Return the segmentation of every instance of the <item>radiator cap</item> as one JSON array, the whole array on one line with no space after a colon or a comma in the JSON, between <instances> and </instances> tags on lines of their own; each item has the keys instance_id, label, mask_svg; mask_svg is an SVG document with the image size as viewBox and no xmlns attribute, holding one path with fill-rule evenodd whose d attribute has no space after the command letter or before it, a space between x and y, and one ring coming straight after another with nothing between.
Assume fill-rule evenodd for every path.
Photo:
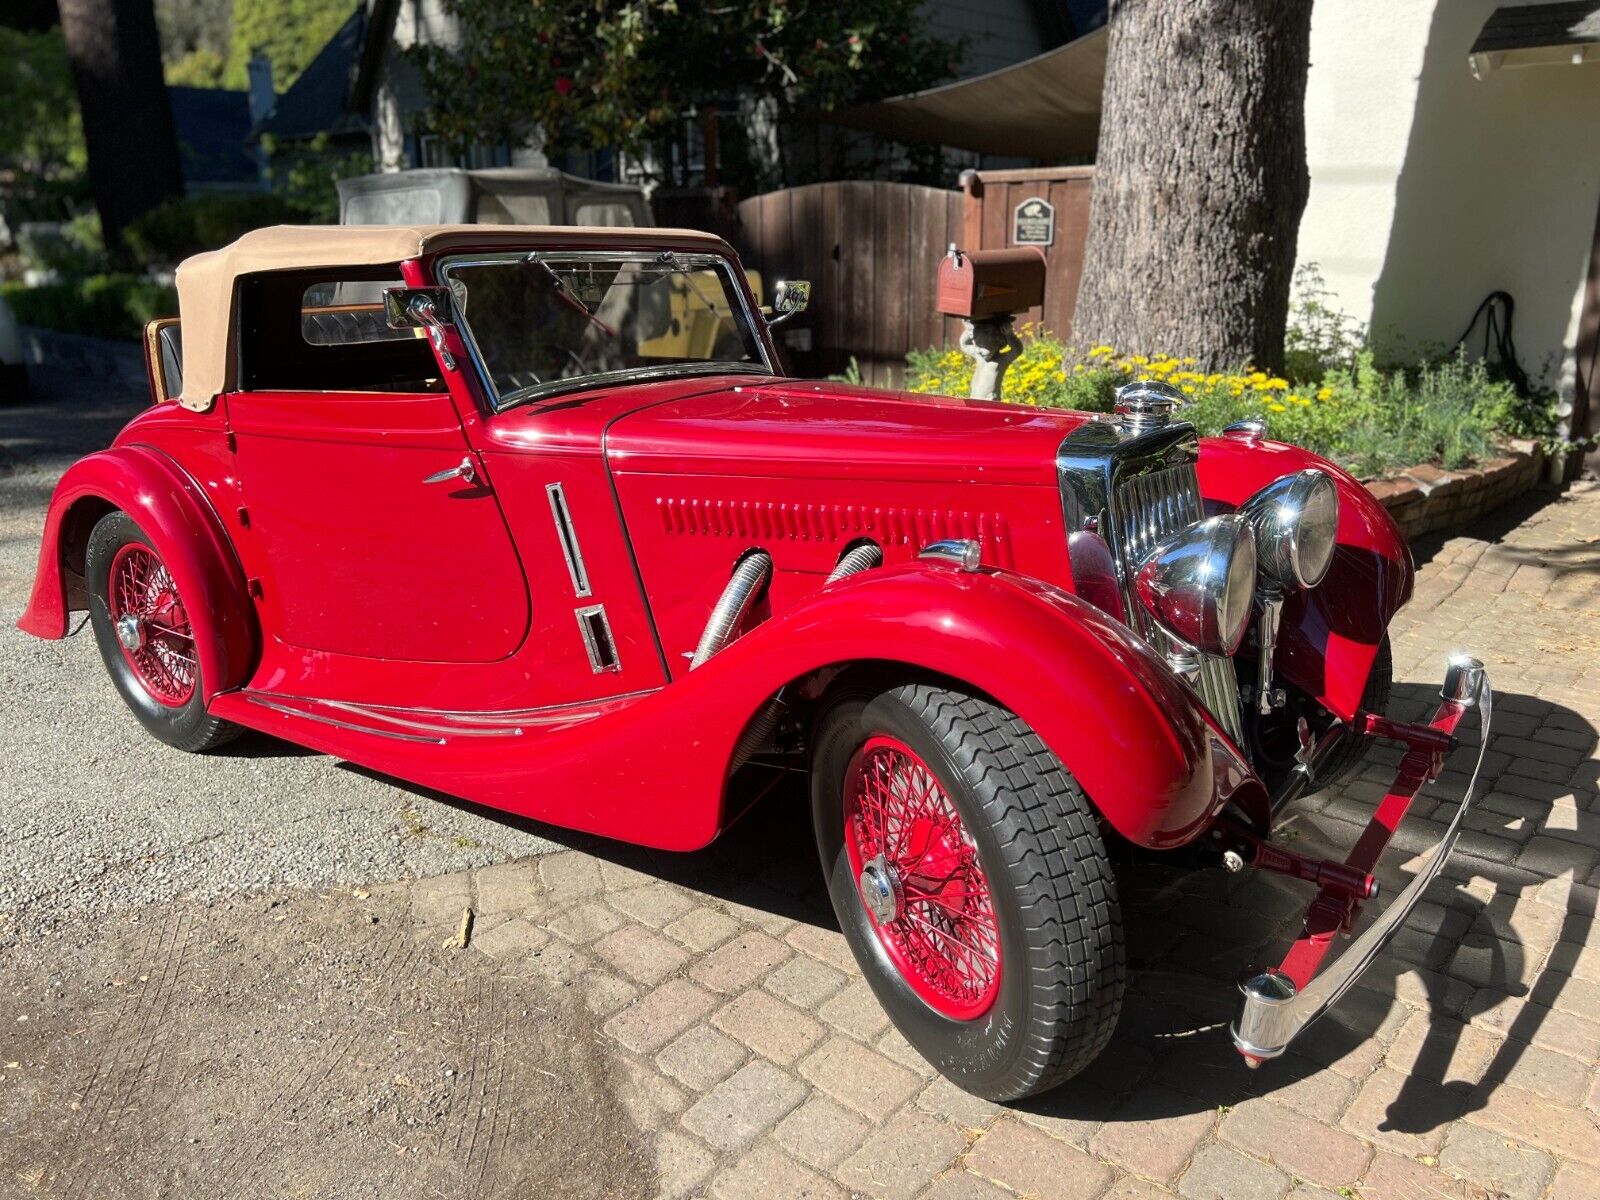
<instances>
[{"instance_id":1,"label":"radiator cap","mask_svg":"<svg viewBox=\"0 0 1600 1200\"><path fill-rule=\"evenodd\" d=\"M1163 427L1172 420L1174 411L1184 403L1184 396L1176 387L1158 380L1140 379L1129 383L1118 389L1115 396L1115 411L1120 426L1125 433L1132 435L1140 434Z\"/></svg>"}]
</instances>

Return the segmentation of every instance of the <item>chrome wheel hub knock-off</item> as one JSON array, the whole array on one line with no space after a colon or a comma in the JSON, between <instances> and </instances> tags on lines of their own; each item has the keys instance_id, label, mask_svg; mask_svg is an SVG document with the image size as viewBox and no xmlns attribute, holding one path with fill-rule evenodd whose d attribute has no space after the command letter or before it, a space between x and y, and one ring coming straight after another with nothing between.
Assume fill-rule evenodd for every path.
<instances>
[{"instance_id":1,"label":"chrome wheel hub knock-off","mask_svg":"<svg viewBox=\"0 0 1600 1200\"><path fill-rule=\"evenodd\" d=\"M115 623L116 633L121 644L131 652L140 649L144 643L143 623L136 615L128 614L118 618Z\"/></svg>"},{"instance_id":2,"label":"chrome wheel hub knock-off","mask_svg":"<svg viewBox=\"0 0 1600 1200\"><path fill-rule=\"evenodd\" d=\"M858 885L863 904L879 924L890 924L898 918L900 908L898 880L892 868L888 866L881 855L875 857L864 865L858 880Z\"/></svg>"}]
</instances>

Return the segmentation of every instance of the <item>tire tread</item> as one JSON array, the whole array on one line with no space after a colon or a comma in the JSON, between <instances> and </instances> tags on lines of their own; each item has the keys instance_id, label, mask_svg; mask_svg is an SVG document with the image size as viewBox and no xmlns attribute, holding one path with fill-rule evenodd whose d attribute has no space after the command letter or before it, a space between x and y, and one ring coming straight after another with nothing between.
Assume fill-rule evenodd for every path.
<instances>
[{"instance_id":1,"label":"tire tread","mask_svg":"<svg viewBox=\"0 0 1600 1200\"><path fill-rule=\"evenodd\" d=\"M1046 957L1032 964L1030 1010L1046 1014L1024 1031L1023 1066L1013 1079L1012 1098L1046 1090L1077 1074L1105 1048L1118 1018L1127 971L1117 887L1090 802L1058 758L1020 717L984 698L919 681L891 689L898 699L923 719L950 753L975 799L985 808L1019 893L1033 951Z\"/></svg>"}]
</instances>

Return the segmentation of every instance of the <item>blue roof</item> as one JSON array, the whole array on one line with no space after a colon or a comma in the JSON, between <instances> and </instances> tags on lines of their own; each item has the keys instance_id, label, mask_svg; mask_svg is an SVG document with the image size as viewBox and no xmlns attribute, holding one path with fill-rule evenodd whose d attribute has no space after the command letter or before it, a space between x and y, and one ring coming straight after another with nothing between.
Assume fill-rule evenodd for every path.
<instances>
[{"instance_id":1,"label":"blue roof","mask_svg":"<svg viewBox=\"0 0 1600 1200\"><path fill-rule=\"evenodd\" d=\"M180 151L184 181L190 185L255 183L258 179L257 165L244 148L251 126L247 92L171 85L168 93Z\"/></svg>"},{"instance_id":2,"label":"blue roof","mask_svg":"<svg viewBox=\"0 0 1600 1200\"><path fill-rule=\"evenodd\" d=\"M279 96L272 110L251 133L254 138L266 133L287 140L307 139L322 133L352 133L364 130L365 125L360 115L351 111L349 99L366 27L365 5L355 8L350 17L304 69L291 86Z\"/></svg>"}]
</instances>

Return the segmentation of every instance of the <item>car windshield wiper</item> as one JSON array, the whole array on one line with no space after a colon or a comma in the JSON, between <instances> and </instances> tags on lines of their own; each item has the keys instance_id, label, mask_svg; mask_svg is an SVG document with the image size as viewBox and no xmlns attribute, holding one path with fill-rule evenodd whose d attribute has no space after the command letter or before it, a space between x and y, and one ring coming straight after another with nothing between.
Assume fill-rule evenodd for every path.
<instances>
[{"instance_id":1,"label":"car windshield wiper","mask_svg":"<svg viewBox=\"0 0 1600 1200\"><path fill-rule=\"evenodd\" d=\"M706 311L718 318L721 314L704 291L699 290L699 283L694 282L694 272L683 269L676 255L669 250L662 250L659 261L664 262L678 275L682 275L683 282L687 283L694 295L706 307ZM730 308L729 316L734 315Z\"/></svg>"},{"instance_id":2,"label":"car windshield wiper","mask_svg":"<svg viewBox=\"0 0 1600 1200\"><path fill-rule=\"evenodd\" d=\"M616 339L618 335L617 331L598 318L573 293L562 276L547 263L538 258L536 253L530 253L526 261L542 270L553 284L560 299L578 312L612 339Z\"/></svg>"}]
</instances>

